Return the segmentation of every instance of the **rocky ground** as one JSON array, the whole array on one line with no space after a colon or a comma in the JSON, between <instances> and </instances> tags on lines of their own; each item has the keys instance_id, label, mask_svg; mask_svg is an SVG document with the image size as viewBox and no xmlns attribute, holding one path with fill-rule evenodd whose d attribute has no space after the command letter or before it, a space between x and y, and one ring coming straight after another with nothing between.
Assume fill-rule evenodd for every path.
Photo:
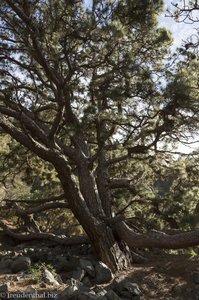
<instances>
[{"instance_id":1,"label":"rocky ground","mask_svg":"<svg viewBox=\"0 0 199 300\"><path fill-rule=\"evenodd\" d=\"M136 300L161 299L168 300L174 299L179 300L183 299L190 300L194 300L199 299L199 256L166 254L162 251L156 253L147 251L141 253L147 260L135 264L128 271L122 272L114 278L109 268L105 265L95 259L90 246L63 247L45 243L36 244L32 242L28 244L22 244L17 246L10 245L0 246L0 299L4 299L8 298L13 299L40 299L44 298L62 300L90 300L94 299L103 300L128 300L132 299Z\"/></svg>"}]
</instances>

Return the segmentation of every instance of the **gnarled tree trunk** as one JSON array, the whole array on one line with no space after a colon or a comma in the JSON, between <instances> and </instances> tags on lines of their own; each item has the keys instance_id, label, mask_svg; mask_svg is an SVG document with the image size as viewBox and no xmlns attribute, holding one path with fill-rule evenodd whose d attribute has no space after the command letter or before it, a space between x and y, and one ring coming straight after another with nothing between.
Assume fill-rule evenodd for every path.
<instances>
[{"instance_id":1,"label":"gnarled tree trunk","mask_svg":"<svg viewBox=\"0 0 199 300\"><path fill-rule=\"evenodd\" d=\"M58 176L62 184L66 199L74 215L80 223L88 236L91 243L98 258L111 268L113 272L127 268L131 263L131 258L130 251L127 251L127 249L121 249L113 233L113 230L107 225L103 219L106 217L101 205L99 197L93 192L98 190L94 185L94 181L85 165L84 166L85 170L81 170L82 181L84 182L84 186L80 186L79 189L71 176L70 170L65 162L61 159L56 161L56 167L58 174ZM86 198L82 196L86 188L90 187L90 195L87 191ZM91 197L91 199L87 198Z\"/></svg>"}]
</instances>

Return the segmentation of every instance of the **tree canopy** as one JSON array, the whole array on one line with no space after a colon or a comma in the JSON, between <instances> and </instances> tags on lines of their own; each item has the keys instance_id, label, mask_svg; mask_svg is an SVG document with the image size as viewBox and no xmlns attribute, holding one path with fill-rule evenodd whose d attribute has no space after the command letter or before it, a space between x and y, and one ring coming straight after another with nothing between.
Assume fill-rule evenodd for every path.
<instances>
[{"instance_id":1,"label":"tree canopy","mask_svg":"<svg viewBox=\"0 0 199 300\"><path fill-rule=\"evenodd\" d=\"M158 16L163 10L163 0L129 1L93 1L91 7L87 7L83 1L45 0L0 0L0 7L0 119L1 135L9 134L19 145L22 152L30 151L34 156L44 160L57 175L60 188L63 192L68 207L83 227L100 258L115 270L118 262L113 250L114 232L112 226L115 214L119 213L115 200L117 196L117 189L127 189L130 194L136 197L136 201L142 200L146 193L140 193L143 177L156 176L154 170L159 158L164 159L171 150L170 144L180 141L187 143L191 135L198 131L198 57L187 49L181 49L172 54L170 48L172 41L172 34L165 28L161 28L158 23ZM148 173L144 171L150 169L154 171Z\"/></svg>"}]
</instances>

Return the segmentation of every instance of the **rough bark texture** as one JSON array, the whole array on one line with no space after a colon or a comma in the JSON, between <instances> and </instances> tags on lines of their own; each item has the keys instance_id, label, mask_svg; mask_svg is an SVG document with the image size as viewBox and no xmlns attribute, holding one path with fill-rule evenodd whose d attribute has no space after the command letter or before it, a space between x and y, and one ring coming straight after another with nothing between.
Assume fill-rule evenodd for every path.
<instances>
[{"instance_id":1,"label":"rough bark texture","mask_svg":"<svg viewBox=\"0 0 199 300\"><path fill-rule=\"evenodd\" d=\"M181 233L170 235L163 232L155 231L155 230L146 234L135 233L125 222L121 222L115 225L115 229L119 237L125 241L130 248L152 248L173 249L177 249L196 246L199 244L199 230Z\"/></svg>"},{"instance_id":2,"label":"rough bark texture","mask_svg":"<svg viewBox=\"0 0 199 300\"><path fill-rule=\"evenodd\" d=\"M4 222L0 221L0 226L5 234L16 240L26 242L34 240L46 240L54 242L60 244L67 245L65 246L84 244L89 244L90 242L87 236L76 236L68 238L61 237L54 235L56 234L48 233L39 232L41 233L35 233L23 234L15 232L12 228L12 231L9 226L7 226Z\"/></svg>"}]
</instances>

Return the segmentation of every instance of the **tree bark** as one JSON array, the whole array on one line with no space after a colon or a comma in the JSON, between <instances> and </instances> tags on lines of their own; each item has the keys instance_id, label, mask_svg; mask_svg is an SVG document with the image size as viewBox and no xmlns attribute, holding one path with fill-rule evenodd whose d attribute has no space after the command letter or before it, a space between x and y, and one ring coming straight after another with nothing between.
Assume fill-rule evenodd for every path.
<instances>
[{"instance_id":1,"label":"tree bark","mask_svg":"<svg viewBox=\"0 0 199 300\"><path fill-rule=\"evenodd\" d=\"M114 225L114 227L120 239L124 240L130 248L151 248L174 249L178 249L196 246L199 245L199 230L174 234L172 235L157 231L152 231L146 234L135 233L125 222L121 222Z\"/></svg>"},{"instance_id":2,"label":"tree bark","mask_svg":"<svg viewBox=\"0 0 199 300\"><path fill-rule=\"evenodd\" d=\"M32 233L24 234L15 232L13 228L12 229L2 221L0 221L0 226L5 234L16 240L26 242L34 240L46 240L54 242L57 244L60 244L68 246L74 245L85 244L90 244L90 242L87 236L82 235L82 236L64 237L54 235L56 234L50 233L46 233L42 232L36 233Z\"/></svg>"},{"instance_id":3,"label":"tree bark","mask_svg":"<svg viewBox=\"0 0 199 300\"><path fill-rule=\"evenodd\" d=\"M124 269L130 265L130 254L123 251L123 249L120 249L119 245L114 236L111 228L107 225L103 219L104 214L96 216L89 209L90 200L86 204L86 199L82 195L73 179L72 179L69 167L68 167L67 163L61 159L56 161L56 167L58 174L60 180L67 200L73 213L76 218L80 223L88 236L91 243L94 249L95 253L99 260L103 261L106 265L110 267L113 272ZM93 208L94 213L98 205L98 201L96 196L96 202L92 205L96 205L95 209ZM86 185L85 178L84 180Z\"/></svg>"}]
</instances>

